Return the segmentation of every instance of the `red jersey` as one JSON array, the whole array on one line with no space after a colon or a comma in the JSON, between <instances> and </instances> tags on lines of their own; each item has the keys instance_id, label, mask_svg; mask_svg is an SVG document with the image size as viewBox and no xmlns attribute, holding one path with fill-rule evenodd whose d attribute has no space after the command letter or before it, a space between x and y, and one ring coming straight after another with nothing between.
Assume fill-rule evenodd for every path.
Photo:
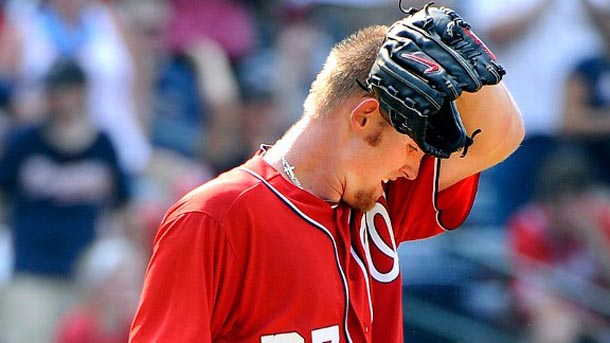
<instances>
[{"instance_id":1,"label":"red jersey","mask_svg":"<svg viewBox=\"0 0 610 343\"><path fill-rule=\"evenodd\" d=\"M439 160L427 157L422 162L417 180L400 179L386 185L385 193L370 212L357 212L343 203L333 205L290 183L258 154L243 165L224 174L192 191L170 209L163 221L155 239L153 254L148 268L140 305L132 324L130 342L227 342L272 343L403 342L402 328L401 285L397 248L399 242L429 237L455 228L463 222L473 203L478 183L478 173L441 192L436 192Z\"/></svg>"},{"instance_id":2,"label":"red jersey","mask_svg":"<svg viewBox=\"0 0 610 343\"><path fill-rule=\"evenodd\" d=\"M510 244L513 266L517 276L514 283L514 287L518 298L527 310L532 299L538 297L541 291L553 292L553 284L567 282L562 278L554 279L554 271L561 271L565 275L570 275L607 288L610 284L610 280L603 271L605 267L587 238L586 228L575 225L566 220L561 220L559 225L555 214L546 205L539 203L531 203L514 214L509 223L509 232ZM596 239L601 239L606 247L610 247L610 201L606 197L594 193L571 198L574 206L570 209L585 219L584 223L599 231ZM586 206L586 212L581 210L582 206ZM563 228L556 227L563 224Z\"/></svg>"}]
</instances>

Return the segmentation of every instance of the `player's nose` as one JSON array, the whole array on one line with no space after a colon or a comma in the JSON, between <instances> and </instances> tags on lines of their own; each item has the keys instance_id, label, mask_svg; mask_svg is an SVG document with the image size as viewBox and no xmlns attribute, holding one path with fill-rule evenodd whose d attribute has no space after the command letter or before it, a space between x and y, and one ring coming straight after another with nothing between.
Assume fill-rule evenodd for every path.
<instances>
[{"instance_id":1,"label":"player's nose","mask_svg":"<svg viewBox=\"0 0 610 343\"><path fill-rule=\"evenodd\" d=\"M417 178L419 171L419 167L421 163L421 159L420 159L407 164L400 169L400 173L406 178L410 180L413 180Z\"/></svg>"},{"instance_id":2,"label":"player's nose","mask_svg":"<svg viewBox=\"0 0 610 343\"><path fill-rule=\"evenodd\" d=\"M423 151L419 150L414 155L410 156L406 164L399 170L407 179L411 180L415 179L418 175L421 163L425 154Z\"/></svg>"}]
</instances>

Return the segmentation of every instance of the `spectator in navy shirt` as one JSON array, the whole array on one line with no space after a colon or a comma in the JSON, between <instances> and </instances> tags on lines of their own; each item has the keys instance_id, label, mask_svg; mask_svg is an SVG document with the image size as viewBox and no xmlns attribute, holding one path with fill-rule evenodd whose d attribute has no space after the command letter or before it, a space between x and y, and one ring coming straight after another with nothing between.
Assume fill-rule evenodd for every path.
<instances>
[{"instance_id":1,"label":"spectator in navy shirt","mask_svg":"<svg viewBox=\"0 0 610 343\"><path fill-rule=\"evenodd\" d=\"M97 225L102 213L107 209L120 207L128 198L127 181L119 167L115 150L107 136L91 124L85 111L85 98L86 80L81 68L72 61L59 61L50 71L45 80L49 113L42 125L13 134L0 158L0 189L5 195L8 217L8 227L12 229L13 247L15 255L14 278L2 296L2 317L0 321L4 326L0 331L5 336L0 339L11 342L47 342L55 336L56 321L73 299L73 273L80 254L95 241Z\"/></svg>"},{"instance_id":2,"label":"spectator in navy shirt","mask_svg":"<svg viewBox=\"0 0 610 343\"><path fill-rule=\"evenodd\" d=\"M604 39L604 49L597 54L586 58L578 62L566 83L565 96L565 104L563 114L563 131L583 148L586 155L590 156L595 164L598 174L606 183L610 184L610 132L610 5L596 5L593 0L583 1L590 16Z\"/></svg>"}]
</instances>

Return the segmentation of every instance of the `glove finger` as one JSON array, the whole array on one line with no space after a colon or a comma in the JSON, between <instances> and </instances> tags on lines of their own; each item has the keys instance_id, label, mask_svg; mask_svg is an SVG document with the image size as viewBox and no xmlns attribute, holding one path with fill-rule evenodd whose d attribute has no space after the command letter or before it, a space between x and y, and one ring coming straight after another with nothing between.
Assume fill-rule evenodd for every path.
<instances>
[{"instance_id":1,"label":"glove finger","mask_svg":"<svg viewBox=\"0 0 610 343\"><path fill-rule=\"evenodd\" d=\"M406 68L393 59L394 54L389 51L395 51L391 44L387 44L380 49L378 59L371 71L372 79L369 81L374 85L385 88L391 95L396 96L400 99L405 99L409 106L426 115L434 113L440 109L445 100L446 95L445 93L435 89L412 69Z\"/></svg>"},{"instance_id":2,"label":"glove finger","mask_svg":"<svg viewBox=\"0 0 610 343\"><path fill-rule=\"evenodd\" d=\"M425 140L427 144L433 147L444 147L441 151L445 153L444 158L448 158L450 154L468 145L469 139L465 128L463 124L458 110L454 102L447 102L440 111L428 118L426 134Z\"/></svg>"},{"instance_id":3,"label":"glove finger","mask_svg":"<svg viewBox=\"0 0 610 343\"><path fill-rule=\"evenodd\" d=\"M498 63L494 54L476 34L472 31L469 23L467 22L452 9L445 7L438 9L429 9L432 11L439 11L445 14L451 18L451 22L443 27L435 26L438 34L440 35L442 41L446 43L455 49L475 67L480 76L481 81L486 85L495 84L499 83L506 72L502 66Z\"/></svg>"},{"instance_id":4,"label":"glove finger","mask_svg":"<svg viewBox=\"0 0 610 343\"><path fill-rule=\"evenodd\" d=\"M442 41L440 36L435 31L430 28L431 21L421 20L413 18L406 18L410 21L402 20L390 29L391 34L404 39L413 41L421 50L425 52L445 68L446 72L454 78L458 83L461 89L471 92L476 91L483 85L479 79L479 75L475 67L467 60L461 56L459 52L454 50ZM413 16L421 16L422 10Z\"/></svg>"},{"instance_id":5,"label":"glove finger","mask_svg":"<svg viewBox=\"0 0 610 343\"><path fill-rule=\"evenodd\" d=\"M392 60L397 62L400 66L423 79L431 85L435 89L445 94L445 100L451 101L457 99L461 94L461 88L457 80L450 76L442 65L437 62L430 56L423 51L411 40L406 39L396 43L396 48L392 49Z\"/></svg>"}]
</instances>

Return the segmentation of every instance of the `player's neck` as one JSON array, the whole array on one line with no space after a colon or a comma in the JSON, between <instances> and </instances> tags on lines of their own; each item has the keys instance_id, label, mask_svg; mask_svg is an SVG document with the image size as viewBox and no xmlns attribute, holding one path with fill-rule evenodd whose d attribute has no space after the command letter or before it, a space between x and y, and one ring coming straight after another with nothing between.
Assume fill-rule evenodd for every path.
<instances>
[{"instance_id":1,"label":"player's neck","mask_svg":"<svg viewBox=\"0 0 610 343\"><path fill-rule=\"evenodd\" d=\"M332 123L322 121L332 121L332 118L317 119L303 118L292 127L265 155L264 159L283 175L289 181L296 184L294 177L299 181L303 189L329 202L339 202L343 193L342 168L338 127ZM286 165L282 162L282 157L290 165L294 174L292 179L285 170Z\"/></svg>"}]
</instances>

